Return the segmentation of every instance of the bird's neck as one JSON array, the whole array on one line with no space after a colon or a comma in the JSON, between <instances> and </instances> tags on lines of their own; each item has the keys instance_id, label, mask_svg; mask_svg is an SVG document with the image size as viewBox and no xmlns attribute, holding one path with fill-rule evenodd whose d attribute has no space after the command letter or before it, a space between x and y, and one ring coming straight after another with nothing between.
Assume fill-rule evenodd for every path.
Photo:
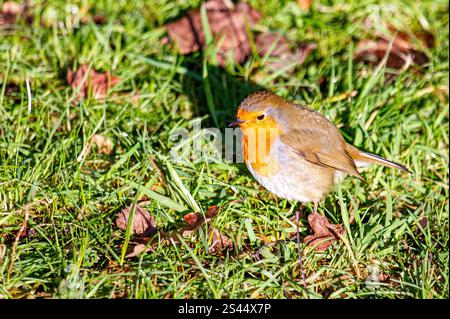
<instances>
[{"instance_id":1,"label":"bird's neck","mask_svg":"<svg viewBox=\"0 0 450 319\"><path fill-rule=\"evenodd\" d=\"M245 162L251 166L255 172L262 176L269 176L278 170L278 160L277 156L274 156L273 148L276 141L282 133L275 125L250 125L242 129L243 137L243 153Z\"/></svg>"}]
</instances>

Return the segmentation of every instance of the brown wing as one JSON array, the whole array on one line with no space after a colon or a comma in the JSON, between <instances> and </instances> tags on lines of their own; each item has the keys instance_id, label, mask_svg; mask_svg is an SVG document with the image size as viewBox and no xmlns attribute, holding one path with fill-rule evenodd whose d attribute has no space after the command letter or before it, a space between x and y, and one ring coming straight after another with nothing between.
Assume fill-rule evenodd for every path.
<instances>
[{"instance_id":1,"label":"brown wing","mask_svg":"<svg viewBox=\"0 0 450 319\"><path fill-rule=\"evenodd\" d=\"M289 134L284 134L280 136L282 142L290 147L292 152L312 163L323 166L330 167L343 172L347 173L356 177L363 181L364 180L357 170L353 160L344 148L345 142L336 128L324 118L327 123L322 123L314 128L301 128L306 122L298 123L300 128L291 129ZM319 120L316 117L315 122ZM311 121L308 126L311 126Z\"/></svg>"}]
</instances>

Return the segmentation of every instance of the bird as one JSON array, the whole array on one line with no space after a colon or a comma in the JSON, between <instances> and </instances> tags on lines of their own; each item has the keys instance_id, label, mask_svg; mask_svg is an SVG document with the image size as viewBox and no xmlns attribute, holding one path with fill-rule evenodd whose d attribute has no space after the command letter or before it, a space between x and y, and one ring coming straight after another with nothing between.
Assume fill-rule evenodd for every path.
<instances>
[{"instance_id":1,"label":"bird","mask_svg":"<svg viewBox=\"0 0 450 319\"><path fill-rule=\"evenodd\" d=\"M248 96L239 104L235 121L230 123L229 127L239 127L242 133L242 146L243 158L249 171L260 184L270 192L281 198L302 203L313 202L313 213L317 214L318 205L327 193L331 192L334 185L349 175L365 181L357 169L372 164L377 164L403 171L410 172L405 166L371 153L365 152L346 142L339 130L326 117L310 108L287 100L267 90L260 90ZM297 230L297 240L299 244L299 232L298 227L300 210L296 212ZM305 278L302 278L306 287ZM303 266L300 258L300 266ZM299 247L299 257L301 252Z\"/></svg>"}]
</instances>

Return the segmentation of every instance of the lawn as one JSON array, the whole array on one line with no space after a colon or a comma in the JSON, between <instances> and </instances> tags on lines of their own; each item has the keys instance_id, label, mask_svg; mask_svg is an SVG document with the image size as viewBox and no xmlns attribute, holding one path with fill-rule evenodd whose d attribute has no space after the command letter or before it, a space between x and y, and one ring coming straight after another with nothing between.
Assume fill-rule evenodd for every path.
<instances>
[{"instance_id":1,"label":"lawn","mask_svg":"<svg viewBox=\"0 0 450 319\"><path fill-rule=\"evenodd\" d=\"M314 0L310 12L300 10L296 1L248 1L262 16L255 29L278 31L292 41L316 43L317 47L292 73L270 71L255 52L240 65L229 61L224 68L216 63L213 44L203 51L181 56L171 45L161 45L165 24L200 6L201 1L124 1L92 0L64 2L32 0L33 23L21 19L11 27L0 26L0 298L435 298L449 298L449 125L448 72L449 28L448 1ZM347 141L362 149L407 165L412 175L375 165L361 170L367 184L348 176L319 206L319 212L346 229L345 241L336 241L324 252L302 244L307 289L303 289L295 239L295 225L291 220L300 204L277 198L261 187L243 164L226 161L175 161L169 153L176 142L170 137L181 128L190 131L196 119L202 118L202 128L215 127L224 130L245 95L262 88L321 112L339 128ZM397 69L368 63L354 57L359 41L376 37L374 30L384 30L386 21L405 33L428 32L434 36L435 47L421 48L428 60L424 64ZM65 78L69 69L76 69L85 64L118 77L119 81L104 98L78 97ZM131 234L131 221L123 231L116 224L117 215L124 209L139 203L155 220L157 231L145 240ZM217 216L184 237L179 230L187 226L183 218L189 212L205 213L212 206L220 206ZM233 246L211 249L210 224L230 240ZM301 214L301 237L311 234L307 217L313 206L308 203ZM130 248L142 240L152 250L127 258ZM82 14L105 16L103 24L80 21ZM91 145L93 135L107 137L109 145ZM169 233L176 237L172 244L165 239ZM190 136L189 144L199 137Z\"/></svg>"}]
</instances>

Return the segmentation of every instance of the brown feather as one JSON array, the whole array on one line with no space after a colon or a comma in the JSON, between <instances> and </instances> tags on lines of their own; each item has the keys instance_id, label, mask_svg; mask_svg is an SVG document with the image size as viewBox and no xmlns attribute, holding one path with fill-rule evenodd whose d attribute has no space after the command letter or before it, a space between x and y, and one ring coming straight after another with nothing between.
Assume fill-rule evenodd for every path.
<instances>
[{"instance_id":1,"label":"brown feather","mask_svg":"<svg viewBox=\"0 0 450 319\"><path fill-rule=\"evenodd\" d=\"M289 113L290 123L294 124L287 130L289 133L280 136L282 142L291 147L294 153L312 163L319 165L333 168L356 177L363 181L364 180L357 170L354 162L352 158L347 152L345 147L346 143L338 129L322 115L312 110L302 106L292 104L286 106L284 112Z\"/></svg>"},{"instance_id":2,"label":"brown feather","mask_svg":"<svg viewBox=\"0 0 450 319\"><path fill-rule=\"evenodd\" d=\"M376 155L362 151L350 144L346 144L346 149L349 154L352 158L354 160L364 162L369 164L374 163L372 164L377 164L392 168L393 168L411 173L408 169L408 168L400 164L383 158L377 155Z\"/></svg>"}]
</instances>

